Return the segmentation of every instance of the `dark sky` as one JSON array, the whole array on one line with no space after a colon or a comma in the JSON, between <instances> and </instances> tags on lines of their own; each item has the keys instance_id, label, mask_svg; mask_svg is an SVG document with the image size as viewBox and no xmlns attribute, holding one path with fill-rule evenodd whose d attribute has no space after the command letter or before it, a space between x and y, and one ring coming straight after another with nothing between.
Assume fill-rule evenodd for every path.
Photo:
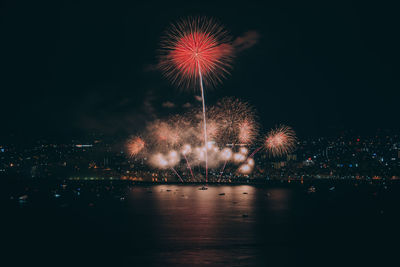
<instances>
[{"instance_id":1,"label":"dark sky","mask_svg":"<svg viewBox=\"0 0 400 267\"><path fill-rule=\"evenodd\" d=\"M1 1L1 85L1 138L13 134L21 138L66 137L96 130L110 134L135 132L141 129L146 121L170 112L181 112L182 108L166 108L165 102L170 101L178 107L187 102L197 105L192 93L174 89L154 67L161 34L170 23L187 15L203 15L215 17L227 27L234 38L255 32L259 37L252 47L237 53L231 76L214 90L206 92L207 102L211 104L224 96L235 96L250 102L257 109L262 125L266 129L280 123L291 124L300 136L334 133L348 129L360 132L372 132L379 128L399 128L399 101L400 97L399 66L399 16L397 7L347 1L342 5L332 5L299 1L274 1L261 3L246 1L236 3L215 1L208 3L193 1L183 4L169 1L140 3L128 0L125 4L97 1L83 4L78 1L53 1L45 2L29 1L22 5L16 1Z\"/></svg>"}]
</instances>

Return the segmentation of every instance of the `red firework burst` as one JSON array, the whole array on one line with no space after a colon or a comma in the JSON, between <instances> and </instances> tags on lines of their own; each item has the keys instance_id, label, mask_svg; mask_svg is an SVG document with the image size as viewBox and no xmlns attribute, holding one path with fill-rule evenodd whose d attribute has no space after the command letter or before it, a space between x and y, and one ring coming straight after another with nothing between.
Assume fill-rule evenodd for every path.
<instances>
[{"instance_id":1,"label":"red firework burst","mask_svg":"<svg viewBox=\"0 0 400 267\"><path fill-rule=\"evenodd\" d=\"M200 74L207 85L214 85L219 82L229 73L233 54L233 49L230 42L231 40L225 29L216 22L215 20L203 17L186 18L173 25L167 30L165 38L163 38L161 46L160 67L164 74L174 83L180 86L187 87L195 87L199 82Z\"/></svg>"},{"instance_id":2,"label":"red firework burst","mask_svg":"<svg viewBox=\"0 0 400 267\"><path fill-rule=\"evenodd\" d=\"M282 125L273 130L270 131L266 137L264 145L266 150L271 156L275 156L277 157L285 155L291 152L295 148L296 138L295 133L292 128L288 126Z\"/></svg>"}]
</instances>

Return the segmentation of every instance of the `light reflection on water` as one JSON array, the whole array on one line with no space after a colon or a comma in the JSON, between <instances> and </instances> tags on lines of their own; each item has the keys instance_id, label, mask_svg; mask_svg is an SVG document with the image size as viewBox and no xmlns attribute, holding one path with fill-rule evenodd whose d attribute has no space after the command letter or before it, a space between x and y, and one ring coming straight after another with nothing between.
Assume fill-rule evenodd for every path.
<instances>
[{"instance_id":1,"label":"light reflection on water","mask_svg":"<svg viewBox=\"0 0 400 267\"><path fill-rule=\"evenodd\" d=\"M264 239L274 235L274 230L269 225L274 225L276 231L277 223L285 228L285 220L289 219L287 215L290 202L290 192L286 189L263 189L245 185L235 186L211 186L206 190L198 190L201 186L156 185L148 189L137 190L133 194L133 198L147 198L146 208L153 214L154 235L157 240L157 247L155 260L160 264L173 265L191 265L195 263L199 265L210 263L247 265L263 262L265 255L260 255L260 251L266 243ZM267 257L275 257L282 254L282 250ZM268 246L275 246L271 242L267 242ZM279 236L273 238L279 241ZM144 192L149 189L152 193Z\"/></svg>"},{"instance_id":2,"label":"light reflection on water","mask_svg":"<svg viewBox=\"0 0 400 267\"><path fill-rule=\"evenodd\" d=\"M83 187L80 196L64 197L67 192L60 198L49 197L47 187L29 197L30 204L22 207L12 199L6 207L6 228L5 240L9 250L2 254L10 255L14 266L27 266L31 265L50 266L66 261L65 266L203 266L207 264L217 266L369 266L373 258L377 260L372 266L392 266L383 262L396 262L396 246L391 246L400 239L398 204L400 200L400 186L392 183L390 187L367 184L340 183L335 180L335 190L331 191L332 182L322 181L315 185L317 192L308 194L309 184L297 184L283 185L274 183L256 186L210 186L205 192L197 189L201 186L187 185L128 186L114 183L110 192L110 184L91 184Z\"/></svg>"}]
</instances>

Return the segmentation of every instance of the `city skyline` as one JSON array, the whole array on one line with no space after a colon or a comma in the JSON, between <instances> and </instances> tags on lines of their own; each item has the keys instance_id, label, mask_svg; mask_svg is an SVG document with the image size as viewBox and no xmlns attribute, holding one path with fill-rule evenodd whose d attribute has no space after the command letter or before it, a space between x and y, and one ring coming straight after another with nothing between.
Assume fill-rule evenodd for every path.
<instances>
[{"instance_id":1,"label":"city skyline","mask_svg":"<svg viewBox=\"0 0 400 267\"><path fill-rule=\"evenodd\" d=\"M311 180L315 179L352 180L358 179L363 180L382 180L400 179L400 136L396 133L386 133L386 135L363 137L349 135L326 138L327 137L310 138L297 141L297 149L290 154L279 157L271 157L264 151L254 154L255 169L249 176L238 173L238 166L231 162L227 164L225 172L221 174L221 167L210 168L210 182L223 182L242 183L248 181L252 183L264 183L270 180ZM14 144L0 145L0 176L39 180L43 179L58 180L68 179L77 180L107 180L111 178L115 180L128 180L140 182L168 182L189 183L201 181L204 174L201 166L194 166L194 178L190 173L183 160L175 169L184 181L179 180L175 173L169 169L156 169L149 164L150 157L131 157L123 145L125 140L116 140L103 135L90 135L82 139L62 143L43 140L27 145ZM255 151L258 145L247 146L249 153Z\"/></svg>"}]
</instances>

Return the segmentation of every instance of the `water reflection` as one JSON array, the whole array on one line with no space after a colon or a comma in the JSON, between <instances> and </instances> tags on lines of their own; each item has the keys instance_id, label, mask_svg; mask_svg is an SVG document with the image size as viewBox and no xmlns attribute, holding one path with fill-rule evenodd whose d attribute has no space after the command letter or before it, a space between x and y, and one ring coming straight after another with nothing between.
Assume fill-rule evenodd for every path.
<instances>
[{"instance_id":1,"label":"water reflection","mask_svg":"<svg viewBox=\"0 0 400 267\"><path fill-rule=\"evenodd\" d=\"M136 198L147 198L147 206L153 215L154 237L155 235L158 249L156 259L165 265L192 265L195 261L199 266L210 262L230 265L233 261L243 265L263 262L264 255L260 252L268 239L269 231L263 228L272 222L271 218L277 216L281 218L289 218L283 215L287 212L290 200L288 191L281 189L267 190L245 185L239 186L211 186L206 190L198 190L199 186L160 185L151 187L152 193L137 192Z\"/></svg>"}]
</instances>

